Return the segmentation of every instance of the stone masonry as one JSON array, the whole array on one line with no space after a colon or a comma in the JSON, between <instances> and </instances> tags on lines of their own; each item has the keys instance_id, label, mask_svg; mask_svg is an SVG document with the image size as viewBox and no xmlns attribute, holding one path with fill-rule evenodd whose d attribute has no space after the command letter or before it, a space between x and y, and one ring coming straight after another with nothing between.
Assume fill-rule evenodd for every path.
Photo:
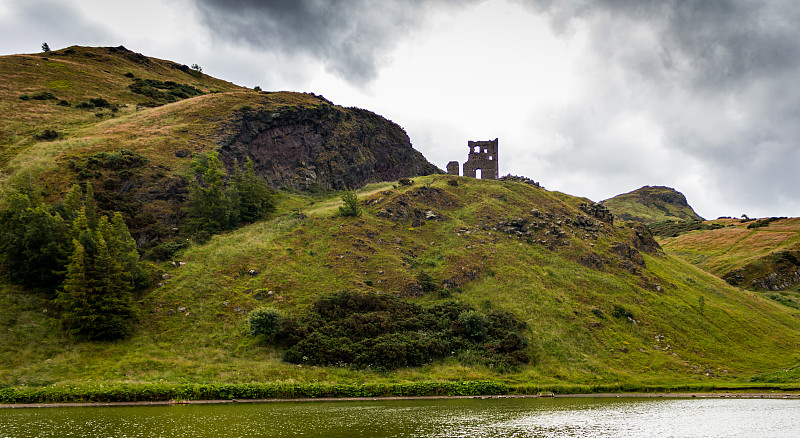
<instances>
[{"instance_id":1,"label":"stone masonry","mask_svg":"<svg viewBox=\"0 0 800 438\"><path fill-rule=\"evenodd\" d=\"M463 166L463 173L465 177L469 177L476 178L477 171L481 171L481 179L498 179L499 174L498 159L497 155L498 151L498 138L494 140L488 141L468 141L469 152L468 159Z\"/></svg>"}]
</instances>

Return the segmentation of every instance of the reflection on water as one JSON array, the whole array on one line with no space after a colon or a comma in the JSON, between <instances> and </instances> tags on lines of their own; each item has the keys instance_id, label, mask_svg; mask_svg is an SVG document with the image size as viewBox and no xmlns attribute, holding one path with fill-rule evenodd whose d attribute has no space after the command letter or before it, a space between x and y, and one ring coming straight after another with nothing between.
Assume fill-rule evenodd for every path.
<instances>
[{"instance_id":1,"label":"reflection on water","mask_svg":"<svg viewBox=\"0 0 800 438\"><path fill-rule=\"evenodd\" d=\"M800 437L800 400L748 399L576 398L550 398L546 399L469 399L268 403L118 407L0 409L0 438L43 437L370 437L706 437L734 437L749 436Z\"/></svg>"}]
</instances>

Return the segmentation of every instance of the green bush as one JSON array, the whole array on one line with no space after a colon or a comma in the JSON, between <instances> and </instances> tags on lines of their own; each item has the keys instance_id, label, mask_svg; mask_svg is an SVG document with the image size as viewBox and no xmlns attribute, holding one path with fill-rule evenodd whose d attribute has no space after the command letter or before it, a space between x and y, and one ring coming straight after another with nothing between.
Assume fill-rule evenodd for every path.
<instances>
[{"instance_id":1,"label":"green bush","mask_svg":"<svg viewBox=\"0 0 800 438\"><path fill-rule=\"evenodd\" d=\"M252 336L263 336L269 338L273 337L277 333L283 318L278 310L271 308L257 308L251 312L248 319L249 327L249 334Z\"/></svg>"},{"instance_id":2,"label":"green bush","mask_svg":"<svg viewBox=\"0 0 800 438\"><path fill-rule=\"evenodd\" d=\"M288 362L301 364L350 366L388 370L400 367L419 366L447 356L458 356L468 350L480 363L500 369L506 369L529 361L527 351L528 341L520 331L525 329L525 324L507 312L480 313L467 304L451 301L425 307L410 302L392 294L343 291L322 296L312 306L309 312L300 318L284 318L278 336L287 347L283 358Z\"/></svg>"},{"instance_id":3,"label":"green bush","mask_svg":"<svg viewBox=\"0 0 800 438\"><path fill-rule=\"evenodd\" d=\"M57 97L50 92L38 92L31 96L32 99L37 100L55 100L56 98Z\"/></svg>"},{"instance_id":4,"label":"green bush","mask_svg":"<svg viewBox=\"0 0 800 438\"><path fill-rule=\"evenodd\" d=\"M341 199L344 203L344 205L339 207L339 211L341 216L347 217L349 216L356 217L361 215L361 208L358 197L354 190L349 190L342 193Z\"/></svg>"},{"instance_id":5,"label":"green bush","mask_svg":"<svg viewBox=\"0 0 800 438\"><path fill-rule=\"evenodd\" d=\"M614 307L612 311L612 316L616 318L621 319L625 318L625 319L629 318L633 319L633 314L628 310L624 307L620 305L614 305Z\"/></svg>"}]
</instances>

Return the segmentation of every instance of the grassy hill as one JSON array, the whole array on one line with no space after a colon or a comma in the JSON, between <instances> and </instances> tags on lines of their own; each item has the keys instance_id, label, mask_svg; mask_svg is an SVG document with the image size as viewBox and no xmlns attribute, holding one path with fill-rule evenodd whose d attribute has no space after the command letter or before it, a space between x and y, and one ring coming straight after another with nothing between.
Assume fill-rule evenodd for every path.
<instances>
[{"instance_id":1,"label":"grassy hill","mask_svg":"<svg viewBox=\"0 0 800 438\"><path fill-rule=\"evenodd\" d=\"M196 155L218 150L228 171L252 158L257 173L275 188L331 190L358 187L371 182L439 171L414 149L400 126L363 109L338 107L321 96L305 93L281 92L257 92L206 75L184 65L144 56L121 47L74 47L50 52L0 57L0 158L0 190L7 192L13 187L27 191L34 184L51 203L61 199L73 183L91 182L102 212L122 211L134 236L144 249L150 250L182 233L185 223L183 209L193 172L189 164Z\"/></svg>"},{"instance_id":2,"label":"grassy hill","mask_svg":"<svg viewBox=\"0 0 800 438\"><path fill-rule=\"evenodd\" d=\"M800 218L768 218L756 220L722 219L706 222L706 228L661 239L661 243L667 252L685 259L701 268L721 277L733 285L766 292L773 299L795 307L800 306L798 294L800 290Z\"/></svg>"},{"instance_id":3,"label":"grassy hill","mask_svg":"<svg viewBox=\"0 0 800 438\"><path fill-rule=\"evenodd\" d=\"M672 188L660 186L645 186L639 189L602 201L605 206L617 217L622 220L642 222L648 224L657 222L668 221L703 220L703 218L696 214L686 200L685 196Z\"/></svg>"},{"instance_id":4,"label":"grassy hill","mask_svg":"<svg viewBox=\"0 0 800 438\"><path fill-rule=\"evenodd\" d=\"M116 343L78 343L66 338L55 327L52 307L43 299L7 284L2 286L1 341L0 383L8 385L85 384L89 382L350 382L494 379L512 383L626 383L649 384L735 382L797 365L800 312L729 284L652 246L641 228L624 227L592 218L587 200L518 183L439 176L419 178L413 186L371 185L359 192L366 211L357 219L337 216L338 198L319 199L300 195L284 195L278 217L215 237L206 245L193 245L175 262L162 264L163 283L139 297L140 319L132 338ZM531 364L500 372L462 355L418 368L403 368L390 373L351 368L292 365L281 360L281 350L260 343L247 335L247 311L267 305L289 314L303 314L321 294L344 289L398 294L419 303L435 303L455 299L482 309L508 310L527 323ZM419 279L423 270L436 280L437 290L424 292Z\"/></svg>"},{"instance_id":5,"label":"grassy hill","mask_svg":"<svg viewBox=\"0 0 800 438\"><path fill-rule=\"evenodd\" d=\"M206 76L186 66L146 57L123 48L71 48L48 53L0 57L0 184L4 198L11 189L37 187L48 202L56 202L74 182L91 182L102 211L121 210L143 252L160 239L179 239L185 248L171 258L149 264L156 282L135 297L139 314L131 337L114 343L83 342L67 337L59 328L57 307L42 293L2 281L0 290L0 386L84 386L96 384L297 382L348 383L492 380L518 385L623 383L635 385L728 384L756 380L797 381L797 370L800 311L766 296L736 287L661 249L643 225L615 222L602 204L513 181L488 181L437 175L370 184L358 191L364 211L360 217L339 216L340 194L330 189L347 187L351 174L397 179L394 168L415 169L398 161L389 169L374 164L404 155L427 173L436 171L414 154L401 128L364 110L337 107L319 95L296 93L261 93ZM498 368L481 351L455 351L424 366L385 371L347 365L319 366L283 362L283 347L262 342L246 333L251 310L269 306L288 316L304 317L324 295L345 290L391 295L418 306L446 305L454 300L482 314L505 311L525 323L527 365ZM180 229L192 155L219 149L230 162L253 150L264 178L287 183L276 195L277 211L268 219L211 238L207 243L189 242ZM683 196L669 189L649 188L654 193L631 203L651 219L692 216ZM301 149L325 160L288 169L267 166L275 149L288 156ZM290 143L304 132L318 143ZM660 207L640 202L644 198L659 200ZM777 221L760 231L777 231ZM669 241L664 241L669 251L681 252Z\"/></svg>"}]
</instances>

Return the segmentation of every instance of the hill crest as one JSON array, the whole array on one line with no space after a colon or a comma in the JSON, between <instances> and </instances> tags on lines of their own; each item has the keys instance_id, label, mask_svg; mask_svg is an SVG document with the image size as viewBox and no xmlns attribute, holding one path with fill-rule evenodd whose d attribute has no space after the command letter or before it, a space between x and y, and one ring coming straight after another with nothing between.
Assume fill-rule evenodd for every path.
<instances>
[{"instance_id":1,"label":"hill crest","mask_svg":"<svg viewBox=\"0 0 800 438\"><path fill-rule=\"evenodd\" d=\"M623 220L641 222L647 224L670 220L705 220L695 213L683 194L672 188L663 186L644 186L636 190L601 201L613 214Z\"/></svg>"}]
</instances>

